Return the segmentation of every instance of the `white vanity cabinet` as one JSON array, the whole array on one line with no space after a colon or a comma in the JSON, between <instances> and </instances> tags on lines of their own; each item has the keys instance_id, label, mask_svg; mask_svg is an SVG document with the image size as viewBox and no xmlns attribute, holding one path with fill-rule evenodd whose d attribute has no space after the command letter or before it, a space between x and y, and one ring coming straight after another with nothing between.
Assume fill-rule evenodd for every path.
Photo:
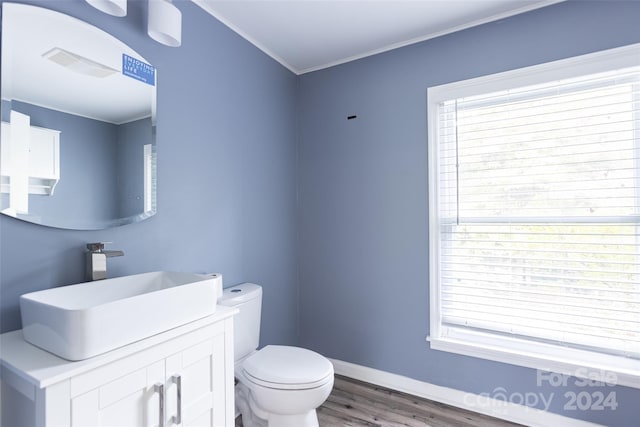
<instances>
[{"instance_id":1,"label":"white vanity cabinet","mask_svg":"<svg viewBox=\"0 0 640 427\"><path fill-rule=\"evenodd\" d=\"M233 325L232 318L235 311L219 306L215 314L93 358L77 362L68 362L23 341L20 330L1 335L2 379L2 426L11 427L107 427L161 427L177 426L221 427L234 425Z\"/></svg>"}]
</instances>

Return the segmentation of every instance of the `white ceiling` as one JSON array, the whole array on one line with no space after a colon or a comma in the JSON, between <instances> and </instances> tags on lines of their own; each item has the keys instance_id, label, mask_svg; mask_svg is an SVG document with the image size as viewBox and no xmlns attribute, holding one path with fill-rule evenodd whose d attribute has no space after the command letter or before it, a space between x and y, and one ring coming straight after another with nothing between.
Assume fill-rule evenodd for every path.
<instances>
[{"instance_id":1,"label":"white ceiling","mask_svg":"<svg viewBox=\"0 0 640 427\"><path fill-rule=\"evenodd\" d=\"M549 5L564 0L288 0L193 0L215 17L296 74L301 74L335 65L388 50Z\"/></svg>"}]
</instances>

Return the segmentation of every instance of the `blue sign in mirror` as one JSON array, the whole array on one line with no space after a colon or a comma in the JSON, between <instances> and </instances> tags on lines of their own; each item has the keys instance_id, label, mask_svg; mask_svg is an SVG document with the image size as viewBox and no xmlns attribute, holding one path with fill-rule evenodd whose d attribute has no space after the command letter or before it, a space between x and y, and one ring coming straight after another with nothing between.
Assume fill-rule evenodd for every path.
<instances>
[{"instance_id":1,"label":"blue sign in mirror","mask_svg":"<svg viewBox=\"0 0 640 427\"><path fill-rule=\"evenodd\" d=\"M153 86L155 86L155 68L151 65L123 53L122 66L122 73L125 75L133 78Z\"/></svg>"}]
</instances>

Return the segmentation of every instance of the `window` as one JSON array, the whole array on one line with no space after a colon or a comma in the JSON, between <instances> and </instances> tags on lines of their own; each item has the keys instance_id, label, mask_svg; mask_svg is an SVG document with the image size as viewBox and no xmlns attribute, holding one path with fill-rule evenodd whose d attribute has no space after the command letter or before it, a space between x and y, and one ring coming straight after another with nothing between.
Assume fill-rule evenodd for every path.
<instances>
[{"instance_id":1,"label":"window","mask_svg":"<svg viewBox=\"0 0 640 427\"><path fill-rule=\"evenodd\" d=\"M430 246L431 323L429 340L432 348L574 375L591 375L599 372L616 373L616 383L640 388L640 44L486 77L429 88Z\"/></svg>"},{"instance_id":2,"label":"window","mask_svg":"<svg viewBox=\"0 0 640 427\"><path fill-rule=\"evenodd\" d=\"M143 166L144 188L144 213L150 215L156 212L156 153L153 144L145 144L143 147L143 158L144 162Z\"/></svg>"}]
</instances>

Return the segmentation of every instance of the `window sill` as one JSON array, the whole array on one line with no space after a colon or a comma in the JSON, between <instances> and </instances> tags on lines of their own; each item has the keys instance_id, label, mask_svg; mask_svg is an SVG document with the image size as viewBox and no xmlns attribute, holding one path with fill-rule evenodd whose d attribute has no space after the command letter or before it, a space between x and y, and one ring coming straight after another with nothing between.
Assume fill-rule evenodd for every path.
<instances>
[{"instance_id":1,"label":"window sill","mask_svg":"<svg viewBox=\"0 0 640 427\"><path fill-rule=\"evenodd\" d=\"M426 337L432 349L443 351L531 368L547 372L552 372L584 379L603 382L609 385L620 385L640 389L640 360L619 356L602 354L584 350L573 349L556 345L530 342L520 339L475 332L457 331L458 337ZM538 375L538 382L542 385L549 378Z\"/></svg>"}]
</instances>

